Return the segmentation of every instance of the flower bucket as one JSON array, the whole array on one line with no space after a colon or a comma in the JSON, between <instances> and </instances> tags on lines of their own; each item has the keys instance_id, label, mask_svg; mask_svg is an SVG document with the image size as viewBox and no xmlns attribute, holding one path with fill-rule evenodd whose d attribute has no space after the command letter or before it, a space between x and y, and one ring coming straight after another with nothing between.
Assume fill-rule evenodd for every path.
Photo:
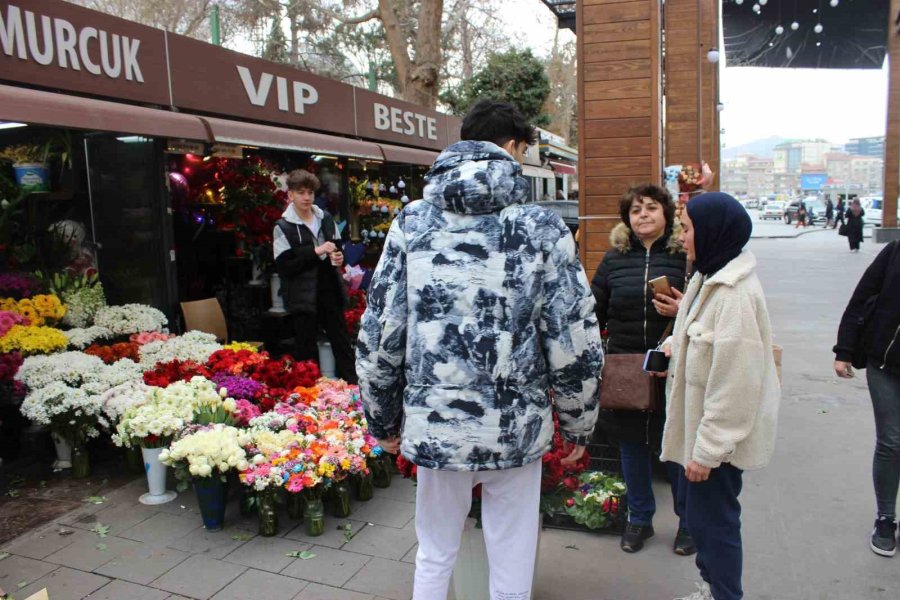
<instances>
[{"instance_id":1,"label":"flower bucket","mask_svg":"<svg viewBox=\"0 0 900 600\"><path fill-rule=\"evenodd\" d=\"M252 278L249 284L256 286L263 285L264 283L262 278L263 276L263 272L261 267L258 261L254 255L251 264L251 274Z\"/></svg>"},{"instance_id":2,"label":"flower bucket","mask_svg":"<svg viewBox=\"0 0 900 600\"><path fill-rule=\"evenodd\" d=\"M352 513L351 504L351 492L349 482L347 479L334 483L330 491L329 502L330 513L334 516L340 518L346 518Z\"/></svg>"},{"instance_id":3,"label":"flower bucket","mask_svg":"<svg viewBox=\"0 0 900 600\"><path fill-rule=\"evenodd\" d=\"M374 488L372 475L371 472L368 474L358 476L358 481L356 489L356 500L361 501L368 501L372 499L374 495Z\"/></svg>"},{"instance_id":4,"label":"flower bucket","mask_svg":"<svg viewBox=\"0 0 900 600\"><path fill-rule=\"evenodd\" d=\"M256 495L251 490L246 487L242 486L239 504L239 514L243 517L249 517L257 512L257 504Z\"/></svg>"},{"instance_id":5,"label":"flower bucket","mask_svg":"<svg viewBox=\"0 0 900 600\"><path fill-rule=\"evenodd\" d=\"M166 491L166 473L167 467L159 461L159 455L164 448L141 448L145 472L147 477L149 492L141 496L139 500L142 504L149 505L155 505L162 504L172 501L177 495L176 491Z\"/></svg>"},{"instance_id":6,"label":"flower bucket","mask_svg":"<svg viewBox=\"0 0 900 600\"><path fill-rule=\"evenodd\" d=\"M304 512L304 526L306 535L310 537L320 536L324 534L325 526L324 506L322 501L319 497L307 496Z\"/></svg>"},{"instance_id":7,"label":"flower bucket","mask_svg":"<svg viewBox=\"0 0 900 600\"><path fill-rule=\"evenodd\" d=\"M259 527L259 535L265 537L272 537L276 535L278 530L278 517L275 490L265 490L257 493L257 507Z\"/></svg>"},{"instance_id":8,"label":"flower bucket","mask_svg":"<svg viewBox=\"0 0 900 600\"><path fill-rule=\"evenodd\" d=\"M334 354L330 343L328 342L318 341L319 365L322 376L330 378L335 378L336 374L336 366Z\"/></svg>"},{"instance_id":9,"label":"flower bucket","mask_svg":"<svg viewBox=\"0 0 900 600\"><path fill-rule=\"evenodd\" d=\"M53 463L52 468L56 470L67 469L72 467L72 447L68 440L56 433L52 433L51 437L52 437L54 444L57 458L55 462Z\"/></svg>"},{"instance_id":10,"label":"flower bucket","mask_svg":"<svg viewBox=\"0 0 900 600\"><path fill-rule=\"evenodd\" d=\"M39 163L17 163L13 166L15 174L15 179L17 184L22 191L33 192L44 192L49 191L50 187L49 178L49 170L46 165Z\"/></svg>"},{"instance_id":11,"label":"flower bucket","mask_svg":"<svg viewBox=\"0 0 900 600\"><path fill-rule=\"evenodd\" d=\"M287 511L290 518L294 520L302 520L304 516L305 500L301 493L297 492L289 492L287 495Z\"/></svg>"},{"instance_id":12,"label":"flower bucket","mask_svg":"<svg viewBox=\"0 0 900 600\"><path fill-rule=\"evenodd\" d=\"M219 476L193 478L193 482L204 526L209 531L220 531L224 525L228 483Z\"/></svg>"},{"instance_id":13,"label":"flower bucket","mask_svg":"<svg viewBox=\"0 0 900 600\"><path fill-rule=\"evenodd\" d=\"M384 459L386 453L367 461L370 470L374 487L385 488L390 487L392 476L387 463Z\"/></svg>"},{"instance_id":14,"label":"flower bucket","mask_svg":"<svg viewBox=\"0 0 900 600\"><path fill-rule=\"evenodd\" d=\"M284 305L284 300L281 294L281 285L280 276L276 273L271 276L270 285L270 289L272 306L270 310L271 313L279 313L279 314L287 312Z\"/></svg>"}]
</instances>

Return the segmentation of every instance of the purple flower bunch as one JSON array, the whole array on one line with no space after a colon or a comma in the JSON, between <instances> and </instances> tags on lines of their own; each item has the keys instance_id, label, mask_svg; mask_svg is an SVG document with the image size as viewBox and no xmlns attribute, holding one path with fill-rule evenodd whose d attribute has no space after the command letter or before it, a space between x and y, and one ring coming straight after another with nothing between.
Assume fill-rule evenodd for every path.
<instances>
[{"instance_id":1,"label":"purple flower bunch","mask_svg":"<svg viewBox=\"0 0 900 600\"><path fill-rule=\"evenodd\" d=\"M264 385L250 378L233 375L223 372L218 372L213 375L212 380L220 390L223 386L227 391L227 396L236 399L253 400L261 390Z\"/></svg>"},{"instance_id":2,"label":"purple flower bunch","mask_svg":"<svg viewBox=\"0 0 900 600\"><path fill-rule=\"evenodd\" d=\"M0 273L0 297L11 297L17 300L34 296L42 291L41 283L33 276L27 273L17 272L8 272L6 273Z\"/></svg>"},{"instance_id":3,"label":"purple flower bunch","mask_svg":"<svg viewBox=\"0 0 900 600\"><path fill-rule=\"evenodd\" d=\"M15 312L9 311L0 311L0 337L5 336L14 325L27 325L30 323L29 319Z\"/></svg>"},{"instance_id":4,"label":"purple flower bunch","mask_svg":"<svg viewBox=\"0 0 900 600\"><path fill-rule=\"evenodd\" d=\"M12 381L23 361L23 358L19 352L13 352L9 353L4 353L0 354L0 382Z\"/></svg>"}]
</instances>

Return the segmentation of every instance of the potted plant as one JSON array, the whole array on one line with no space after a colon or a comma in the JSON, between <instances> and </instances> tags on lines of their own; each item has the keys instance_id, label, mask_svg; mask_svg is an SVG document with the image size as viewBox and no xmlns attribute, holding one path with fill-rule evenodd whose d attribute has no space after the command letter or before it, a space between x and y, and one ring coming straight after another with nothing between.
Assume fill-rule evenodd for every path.
<instances>
[{"instance_id":1,"label":"potted plant","mask_svg":"<svg viewBox=\"0 0 900 600\"><path fill-rule=\"evenodd\" d=\"M47 164L50 148L48 144L41 145L35 144L22 144L13 146L8 146L0 150L0 159L12 163L15 174L16 183L22 191L35 192L45 192L50 190L49 177L49 170Z\"/></svg>"}]
</instances>

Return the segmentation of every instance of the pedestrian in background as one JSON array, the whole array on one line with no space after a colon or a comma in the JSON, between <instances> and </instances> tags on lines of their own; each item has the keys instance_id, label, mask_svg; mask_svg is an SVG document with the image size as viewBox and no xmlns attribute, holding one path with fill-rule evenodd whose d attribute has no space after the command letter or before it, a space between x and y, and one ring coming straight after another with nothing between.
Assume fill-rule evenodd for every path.
<instances>
[{"instance_id":1,"label":"pedestrian in background","mask_svg":"<svg viewBox=\"0 0 900 600\"><path fill-rule=\"evenodd\" d=\"M696 562L703 582L689 600L738 600L743 597L742 576L741 506L739 500L744 470L760 469L769 463L774 450L780 390L772 349L771 327L764 294L756 272L756 258L743 248L750 240L752 225L748 212L732 197L722 193L707 193L690 200L682 216L682 244L696 271L682 299L670 344L665 347L670 359L666 415L661 458L679 463L685 468L687 523L698 549Z\"/></svg>"},{"instance_id":2,"label":"pedestrian in background","mask_svg":"<svg viewBox=\"0 0 900 600\"><path fill-rule=\"evenodd\" d=\"M534 204L524 204L529 190L520 165L528 146L536 142L536 131L512 104L480 100L462 121L461 141L443 150L427 175L424 199L410 203L393 221L370 286L368 307L362 319L357 350L360 390L370 431L389 453L397 450L418 466L416 498L417 550L413 600L446 600L465 520L471 508L473 486L482 484L482 521L490 574L491 599L530 599L540 523L540 493L543 455L550 449L554 432L553 408L570 453L563 462L568 465L581 458L595 426L603 354L591 291L568 228L557 213Z\"/></svg>"},{"instance_id":3,"label":"pedestrian in background","mask_svg":"<svg viewBox=\"0 0 900 600\"><path fill-rule=\"evenodd\" d=\"M668 325L675 316L685 283L686 257L678 238L682 230L675 217L675 205L669 192L664 188L653 185L644 185L630 188L620 201L619 210L621 221L610 234L610 246L591 281L596 303L596 313L601 328L608 331L607 352L611 354L641 354L656 348ZM628 521L620 543L622 550L631 553L641 551L646 540L654 535L653 522L656 506L652 485L653 462L659 451L665 412L618 410L601 410L598 424L609 440L619 446L624 479L628 490ZM667 462L675 510L679 518L679 527L675 537L674 550L677 554L689 555L697 551L688 531L684 511L684 486L679 486L681 466ZM674 295L655 298L648 282L659 277L666 277Z\"/></svg>"},{"instance_id":4,"label":"pedestrian in background","mask_svg":"<svg viewBox=\"0 0 900 600\"><path fill-rule=\"evenodd\" d=\"M862 276L843 314L834 351L835 355L834 370L840 378L854 378L852 365L854 354L864 356L866 376L874 411L876 439L872 470L877 512L870 543L871 550L878 555L890 557L896 554L896 507L900 477L900 300L900 242L895 241L885 246Z\"/></svg>"},{"instance_id":5,"label":"pedestrian in background","mask_svg":"<svg viewBox=\"0 0 900 600\"><path fill-rule=\"evenodd\" d=\"M850 251L858 253L864 236L864 220L865 212L862 208L859 199L853 199L846 214L847 219L846 230Z\"/></svg>"},{"instance_id":6,"label":"pedestrian in background","mask_svg":"<svg viewBox=\"0 0 900 600\"><path fill-rule=\"evenodd\" d=\"M832 226L832 222L834 218L834 205L831 199L829 197L826 202L826 222L824 227L827 228Z\"/></svg>"},{"instance_id":7,"label":"pedestrian in background","mask_svg":"<svg viewBox=\"0 0 900 600\"><path fill-rule=\"evenodd\" d=\"M805 204L802 200L799 204L797 215L797 222L794 229L807 226L808 212Z\"/></svg>"},{"instance_id":8,"label":"pedestrian in background","mask_svg":"<svg viewBox=\"0 0 900 600\"><path fill-rule=\"evenodd\" d=\"M833 229L838 227L838 223L845 226L845 213L846 207L845 202L843 198L839 198L835 211L836 215L835 220L832 226Z\"/></svg>"}]
</instances>

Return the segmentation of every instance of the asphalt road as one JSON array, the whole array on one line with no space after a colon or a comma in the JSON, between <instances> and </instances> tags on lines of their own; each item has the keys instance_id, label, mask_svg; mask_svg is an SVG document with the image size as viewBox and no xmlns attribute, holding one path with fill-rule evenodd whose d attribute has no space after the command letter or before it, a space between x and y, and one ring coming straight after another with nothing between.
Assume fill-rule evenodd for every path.
<instances>
[{"instance_id":1,"label":"asphalt road","mask_svg":"<svg viewBox=\"0 0 900 600\"><path fill-rule=\"evenodd\" d=\"M772 464L765 470L745 474L742 498L745 560L744 588L747 600L886 600L900 597L900 555L892 559L875 556L867 547L875 512L870 469L875 434L864 371L851 381L837 380L832 371L832 348L843 307L862 273L880 248L867 240L860 254L850 254L846 240L830 230L788 239L754 239L749 246L759 259L759 273L765 288L777 344L784 346L784 376L777 451ZM544 530L542 537L536 600L632 600L669 599L689 594L698 578L692 559L676 556L671 550L676 524L666 483L656 483L658 511L655 523L657 534L640 554L623 554L614 536Z\"/></svg>"}]
</instances>

